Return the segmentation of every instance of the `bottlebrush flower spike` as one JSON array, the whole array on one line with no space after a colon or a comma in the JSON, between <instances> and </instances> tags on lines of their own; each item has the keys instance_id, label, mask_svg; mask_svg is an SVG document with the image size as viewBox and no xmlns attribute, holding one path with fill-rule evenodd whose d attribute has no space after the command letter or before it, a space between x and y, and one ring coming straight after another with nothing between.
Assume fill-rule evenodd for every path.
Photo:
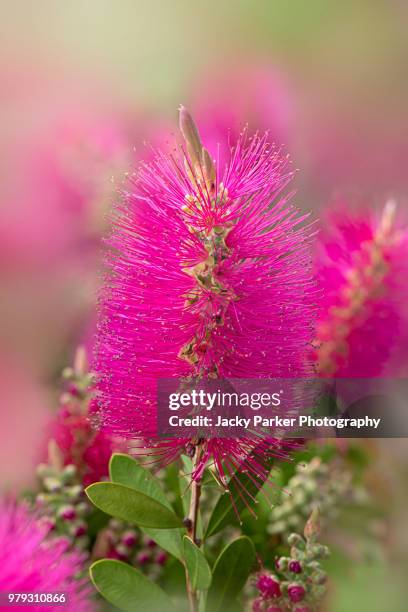
<instances>
[{"instance_id":1,"label":"bottlebrush flower spike","mask_svg":"<svg viewBox=\"0 0 408 612\"><path fill-rule=\"evenodd\" d=\"M66 605L41 604L47 606L47 610L59 610L64 607L81 612L89 611L93 609L90 599L90 590L84 580L78 579L78 575L83 569L84 558L79 552L67 552L67 542L56 539L47 539L48 528L33 517L24 505L1 502L0 507L0 559L2 569L0 579L0 592L5 593L66 593L67 601ZM24 610L38 610L40 604L24 604Z\"/></svg>"},{"instance_id":2,"label":"bottlebrush flower spike","mask_svg":"<svg viewBox=\"0 0 408 612\"><path fill-rule=\"evenodd\" d=\"M43 454L43 459L55 467L60 467L73 464L77 469L84 486L103 479L107 477L109 472L109 461L113 451L123 449L123 443L102 432L96 431L91 422L96 418L98 409L93 397L93 377L88 371L86 351L83 347L79 347L76 352L73 368L69 367L64 369L63 374L66 390L60 395L60 406L56 415L48 424L46 431L46 442ZM61 466L56 466L49 452L53 446L57 449Z\"/></svg>"},{"instance_id":3,"label":"bottlebrush flower spike","mask_svg":"<svg viewBox=\"0 0 408 612\"><path fill-rule=\"evenodd\" d=\"M356 214L340 211L331 214L321 235L316 261L317 273L323 292L323 297L313 355L317 370L323 377L374 377L384 372L386 368L394 375L398 372L391 364L391 358L398 355L406 342L405 332L407 319L408 231L402 227L396 216L396 205L391 200L385 206L380 217L376 218L368 211Z\"/></svg>"},{"instance_id":4,"label":"bottlebrush flower spike","mask_svg":"<svg viewBox=\"0 0 408 612\"><path fill-rule=\"evenodd\" d=\"M141 165L136 178L132 177L114 216L108 261L110 270L102 295L95 369L98 375L102 422L106 431L137 440L138 452L150 453L166 463L187 451L194 455L194 441L184 439L158 440L156 436L156 385L159 378L264 378L273 376L292 377L308 375L302 354L310 341L315 297L315 285L311 274L310 239L314 231L304 223L308 215L301 215L281 193L293 177L287 157L268 143L267 135L249 138L245 133L231 150L229 162L222 168L211 159L188 112L182 107L180 111L180 127L186 144L169 155L159 152L152 163ZM207 460L213 460L222 482L241 465L255 447L263 454L283 452L277 441L253 439L249 437L244 439L212 439L202 443L198 469L192 476L198 479ZM247 469L257 475L262 469L262 461L253 458Z\"/></svg>"}]
</instances>

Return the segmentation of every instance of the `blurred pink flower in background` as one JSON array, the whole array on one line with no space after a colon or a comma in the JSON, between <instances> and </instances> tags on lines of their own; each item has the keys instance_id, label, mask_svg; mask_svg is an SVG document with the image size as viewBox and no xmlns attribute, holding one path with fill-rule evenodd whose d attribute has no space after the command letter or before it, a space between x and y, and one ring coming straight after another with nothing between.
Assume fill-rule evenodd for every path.
<instances>
[{"instance_id":1,"label":"blurred pink flower in background","mask_svg":"<svg viewBox=\"0 0 408 612\"><path fill-rule=\"evenodd\" d=\"M26 362L42 374L47 374L55 368L55 360L79 331L92 301L99 258L99 239L103 225L104 214L114 188L110 177L116 173L121 175L126 166L131 128L129 118L123 105L95 83L86 82L57 66L38 68L27 62L8 59L0 67L2 119L0 126L2 157L0 165L0 272L2 279L0 294L0 317L3 342L25 357Z\"/></svg>"},{"instance_id":2,"label":"blurred pink flower in background","mask_svg":"<svg viewBox=\"0 0 408 612\"><path fill-rule=\"evenodd\" d=\"M298 160L302 170L320 202L334 193L344 193L349 192L373 196L378 194L382 197L398 196L406 198L408 187L406 164L408 156L408 124L405 118L407 108L390 108L384 100L377 100L371 106L367 106L364 102L340 105L338 100L333 100L324 87L316 87L308 97L299 104L303 111L296 129L299 140Z\"/></svg>"},{"instance_id":3,"label":"blurred pink flower in background","mask_svg":"<svg viewBox=\"0 0 408 612\"><path fill-rule=\"evenodd\" d=\"M35 519L25 505L1 502L0 507L0 560L1 564L0 589L2 593L40 593L65 594L66 604L41 604L29 603L19 606L14 603L13 607L24 610L36 610L45 605L48 610L70 609L80 612L87 612L94 609L91 599L91 590L84 579L80 579L78 575L84 568L85 557L77 551L68 551L69 543L63 539L47 538L48 528ZM1 609L10 609L6 603Z\"/></svg>"},{"instance_id":4,"label":"blurred pink flower in background","mask_svg":"<svg viewBox=\"0 0 408 612\"><path fill-rule=\"evenodd\" d=\"M323 376L352 377L375 377L387 372L393 375L402 374L401 356L407 357L408 289L408 230L396 215L395 203L389 201L379 216L367 208L354 212L345 205L336 207L327 213L318 247L316 262L317 273L323 293L313 356L318 372Z\"/></svg>"},{"instance_id":5,"label":"blurred pink flower in background","mask_svg":"<svg viewBox=\"0 0 408 612\"><path fill-rule=\"evenodd\" d=\"M34 480L34 469L40 448L40 442L44 428L49 417L48 403L49 398L30 374L30 370L23 365L20 360L12 359L10 354L3 353L0 357L0 427L2 435L2 442L0 446L0 485L3 490L18 492L32 484Z\"/></svg>"},{"instance_id":6,"label":"blurred pink flower in background","mask_svg":"<svg viewBox=\"0 0 408 612\"><path fill-rule=\"evenodd\" d=\"M220 163L225 163L228 152L228 145L235 145L243 129L247 124L249 133L269 131L268 138L270 142L287 144L291 136L291 128L294 111L294 99L286 78L278 67L261 61L251 61L235 58L233 63L224 63L208 67L193 84L190 96L189 106L200 128L200 133L211 155L216 159L219 151Z\"/></svg>"}]
</instances>

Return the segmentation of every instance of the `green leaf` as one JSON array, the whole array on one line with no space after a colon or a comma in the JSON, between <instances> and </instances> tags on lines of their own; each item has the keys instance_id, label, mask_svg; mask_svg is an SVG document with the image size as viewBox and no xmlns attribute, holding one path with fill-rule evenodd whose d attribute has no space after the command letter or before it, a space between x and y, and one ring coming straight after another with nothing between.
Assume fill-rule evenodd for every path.
<instances>
[{"instance_id":1,"label":"green leaf","mask_svg":"<svg viewBox=\"0 0 408 612\"><path fill-rule=\"evenodd\" d=\"M115 483L127 486L144 494L156 500L172 512L172 507L160 485L159 481L133 458L124 454L114 454L111 458L109 467L111 480ZM152 539L162 548L180 560L182 559L182 546L181 531L173 529L170 530L145 527L139 525L146 534Z\"/></svg>"},{"instance_id":2,"label":"green leaf","mask_svg":"<svg viewBox=\"0 0 408 612\"><path fill-rule=\"evenodd\" d=\"M154 499L129 487L114 483L106 482L100 482L88 486L85 491L88 497L95 506L110 515L141 527L153 527L159 529L169 529L182 527L182 523L181 519L165 506Z\"/></svg>"},{"instance_id":3,"label":"green leaf","mask_svg":"<svg viewBox=\"0 0 408 612\"><path fill-rule=\"evenodd\" d=\"M212 584L208 592L206 611L209 612L229 612L237 608L236 598L244 587L255 561L255 549L253 544L248 537L244 536L237 539L225 547L216 561L213 570Z\"/></svg>"},{"instance_id":4,"label":"green leaf","mask_svg":"<svg viewBox=\"0 0 408 612\"><path fill-rule=\"evenodd\" d=\"M104 559L94 562L90 568L90 576L94 585L104 598L113 605L121 610L132 612L136 610L145 610L149 612L161 612L163 609L167 612L176 612L176 609L172 602L165 592L158 586L150 580L138 570L130 565L117 560Z\"/></svg>"},{"instance_id":5,"label":"green leaf","mask_svg":"<svg viewBox=\"0 0 408 612\"><path fill-rule=\"evenodd\" d=\"M133 458L125 454L115 453L110 460L109 469L111 481L120 484L124 485L139 491L153 498L160 503L170 509L172 508L170 503L167 499L158 479L143 467Z\"/></svg>"},{"instance_id":6,"label":"green leaf","mask_svg":"<svg viewBox=\"0 0 408 612\"><path fill-rule=\"evenodd\" d=\"M196 589L203 590L208 589L211 583L211 571L207 561L203 553L188 536L184 536L183 541L183 548L184 558L191 584L194 590Z\"/></svg>"},{"instance_id":7,"label":"green leaf","mask_svg":"<svg viewBox=\"0 0 408 612\"><path fill-rule=\"evenodd\" d=\"M258 456L255 449L252 455L252 459L255 457L258 464L263 467L262 474L258 475L253 473L253 468L250 467L251 461L250 456L234 474L231 478L229 484L229 491L222 494L219 498L210 517L205 534L205 539L218 532L227 525L237 521L237 513L240 514L252 501L267 479L273 464L273 457L270 455L263 457Z\"/></svg>"}]
</instances>

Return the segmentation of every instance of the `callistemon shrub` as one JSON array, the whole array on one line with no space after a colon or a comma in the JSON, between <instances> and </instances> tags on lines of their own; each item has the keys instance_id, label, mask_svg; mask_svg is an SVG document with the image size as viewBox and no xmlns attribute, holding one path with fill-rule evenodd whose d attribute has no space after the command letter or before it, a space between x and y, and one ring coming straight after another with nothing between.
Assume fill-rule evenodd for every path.
<instances>
[{"instance_id":1,"label":"callistemon shrub","mask_svg":"<svg viewBox=\"0 0 408 612\"><path fill-rule=\"evenodd\" d=\"M322 292L313 359L320 375L327 377L374 377L382 374L399 375L408 372L406 348L407 342L406 330L408 321L408 231L397 214L396 204L390 200L377 215L368 210L352 211L345 206L333 209L328 215L317 244L316 273Z\"/></svg>"},{"instance_id":2,"label":"callistemon shrub","mask_svg":"<svg viewBox=\"0 0 408 612\"><path fill-rule=\"evenodd\" d=\"M158 440L156 433L158 379L175 377L179 379L297 377L308 375L308 366L304 357L307 343L311 341L316 286L312 277L310 243L314 231L303 215L289 203L290 195L282 195L293 175L287 156L268 142L268 134L248 138L245 132L230 152L228 161L222 166L212 159L202 143L195 124L186 110L180 109L180 125L183 142L169 153L159 152L151 163L141 164L134 176L130 177L123 195L114 212L107 261L109 271L102 291L96 362L103 427L108 431L134 439L139 452L145 450L163 461L170 461L193 447L196 441L184 439ZM212 439L201 442L201 465L212 460L222 479L240 466L256 444L258 452L283 451L277 441L249 437L238 439ZM253 471L260 469L260 462L253 458Z\"/></svg>"}]
</instances>

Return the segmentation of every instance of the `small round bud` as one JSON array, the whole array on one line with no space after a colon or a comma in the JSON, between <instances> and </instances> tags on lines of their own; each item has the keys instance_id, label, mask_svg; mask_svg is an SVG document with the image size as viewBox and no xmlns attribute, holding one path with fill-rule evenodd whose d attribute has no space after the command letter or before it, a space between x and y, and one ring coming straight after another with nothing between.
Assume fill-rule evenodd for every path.
<instances>
[{"instance_id":1,"label":"small round bud","mask_svg":"<svg viewBox=\"0 0 408 612\"><path fill-rule=\"evenodd\" d=\"M83 490L81 485L73 485L75 486L67 487L66 490L67 496L68 496L70 500L75 501L79 499L81 495Z\"/></svg>"},{"instance_id":2,"label":"small round bud","mask_svg":"<svg viewBox=\"0 0 408 612\"><path fill-rule=\"evenodd\" d=\"M328 547L320 544L317 544L312 546L309 550L309 554L312 558L317 559L324 559L328 557L330 553Z\"/></svg>"},{"instance_id":3,"label":"small round bud","mask_svg":"<svg viewBox=\"0 0 408 612\"><path fill-rule=\"evenodd\" d=\"M128 547L132 547L136 544L137 540L137 535L135 531L129 530L123 534L122 539L122 543Z\"/></svg>"},{"instance_id":4,"label":"small round bud","mask_svg":"<svg viewBox=\"0 0 408 612\"><path fill-rule=\"evenodd\" d=\"M124 545L120 543L115 547L115 549L121 560L128 560L129 556L129 548Z\"/></svg>"},{"instance_id":5,"label":"small round bud","mask_svg":"<svg viewBox=\"0 0 408 612\"><path fill-rule=\"evenodd\" d=\"M60 480L54 477L46 477L44 480L44 488L48 491L52 493L56 493L60 491L61 489L61 484Z\"/></svg>"},{"instance_id":6,"label":"small round bud","mask_svg":"<svg viewBox=\"0 0 408 612\"><path fill-rule=\"evenodd\" d=\"M302 568L301 563L297 560L291 560L289 563L288 567L289 571L296 574L300 574L302 572Z\"/></svg>"},{"instance_id":7,"label":"small round bud","mask_svg":"<svg viewBox=\"0 0 408 612\"><path fill-rule=\"evenodd\" d=\"M75 537L80 537L86 534L87 530L87 526L85 522L79 520L76 524L72 525L70 532Z\"/></svg>"},{"instance_id":8,"label":"small round bud","mask_svg":"<svg viewBox=\"0 0 408 612\"><path fill-rule=\"evenodd\" d=\"M107 556L107 558L111 559L118 560L126 561L128 559L122 559L119 554L120 553L117 553L116 549L112 548L109 552Z\"/></svg>"},{"instance_id":9,"label":"small round bud","mask_svg":"<svg viewBox=\"0 0 408 612\"><path fill-rule=\"evenodd\" d=\"M149 548L155 548L156 546L156 542L152 539L147 536L144 536L143 539L143 544Z\"/></svg>"},{"instance_id":10,"label":"small round bud","mask_svg":"<svg viewBox=\"0 0 408 612\"><path fill-rule=\"evenodd\" d=\"M76 511L73 505L65 505L60 508L58 512L58 516L63 519L66 520L74 520L76 517Z\"/></svg>"},{"instance_id":11,"label":"small round bud","mask_svg":"<svg viewBox=\"0 0 408 612\"><path fill-rule=\"evenodd\" d=\"M299 545L303 545L302 548L304 548L304 541L301 535L297 533L292 533L288 536L287 541L289 546L300 547Z\"/></svg>"},{"instance_id":12,"label":"small round bud","mask_svg":"<svg viewBox=\"0 0 408 612\"><path fill-rule=\"evenodd\" d=\"M167 555L165 551L159 551L155 558L155 561L158 565L163 566L167 560Z\"/></svg>"},{"instance_id":13,"label":"small round bud","mask_svg":"<svg viewBox=\"0 0 408 612\"><path fill-rule=\"evenodd\" d=\"M68 480L73 478L77 473L77 469L75 465L73 464L69 464L64 467L62 474L64 480Z\"/></svg>"},{"instance_id":14,"label":"small round bud","mask_svg":"<svg viewBox=\"0 0 408 612\"><path fill-rule=\"evenodd\" d=\"M286 557L279 557L281 558L277 558L275 562L275 567L277 571L281 572L286 570L287 568L289 559Z\"/></svg>"},{"instance_id":15,"label":"small round bud","mask_svg":"<svg viewBox=\"0 0 408 612\"><path fill-rule=\"evenodd\" d=\"M306 593L305 589L304 588L301 584L296 583L292 583L288 585L287 591L289 599L294 603L298 603L298 602L302 601Z\"/></svg>"},{"instance_id":16,"label":"small round bud","mask_svg":"<svg viewBox=\"0 0 408 612\"><path fill-rule=\"evenodd\" d=\"M109 522L109 527L114 530L117 531L123 529L124 525L123 521L122 521L118 519L111 519Z\"/></svg>"},{"instance_id":17,"label":"small round bud","mask_svg":"<svg viewBox=\"0 0 408 612\"><path fill-rule=\"evenodd\" d=\"M142 550L137 554L136 559L137 564L141 565L145 565L150 561L151 557L151 552L148 550Z\"/></svg>"}]
</instances>

